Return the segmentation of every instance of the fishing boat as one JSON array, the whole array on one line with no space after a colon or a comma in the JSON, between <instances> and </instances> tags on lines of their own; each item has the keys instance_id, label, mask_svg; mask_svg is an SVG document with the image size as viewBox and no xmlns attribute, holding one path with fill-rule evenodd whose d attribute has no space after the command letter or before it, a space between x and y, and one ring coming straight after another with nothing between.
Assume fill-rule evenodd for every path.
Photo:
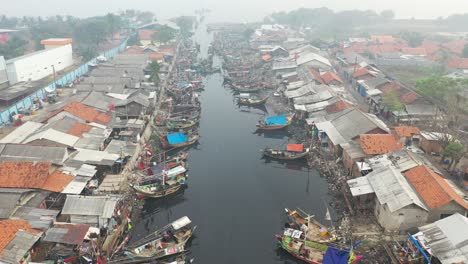
<instances>
[{"instance_id":1,"label":"fishing boat","mask_svg":"<svg viewBox=\"0 0 468 264\"><path fill-rule=\"evenodd\" d=\"M284 231L283 235L276 235L280 247L290 254L294 257L310 264L316 264L329 263L342 264L355 263L356 257L353 253L341 246L337 245L332 246L321 243L305 240L306 236L303 231L287 228Z\"/></svg>"},{"instance_id":2,"label":"fishing boat","mask_svg":"<svg viewBox=\"0 0 468 264\"><path fill-rule=\"evenodd\" d=\"M289 227L306 231L308 241L321 242L325 243L328 242L333 242L337 240L336 235L334 231L328 228L306 213L300 209L292 210L285 208L286 213L288 217ZM328 218L329 212L327 208L327 214L326 218Z\"/></svg>"},{"instance_id":3,"label":"fishing boat","mask_svg":"<svg viewBox=\"0 0 468 264\"><path fill-rule=\"evenodd\" d=\"M259 120L259 124L257 124L257 130L265 130L263 131L272 130L277 130L282 129L288 126L293 122L294 116L295 115L277 115L279 116L275 116L267 117L263 119Z\"/></svg>"},{"instance_id":4,"label":"fishing boat","mask_svg":"<svg viewBox=\"0 0 468 264\"><path fill-rule=\"evenodd\" d=\"M167 170L163 170L161 173L157 173L149 176L137 175L135 182L130 184L130 185L135 191L138 196L146 198L159 198L167 196L175 193L185 186L186 180L186 168L180 165Z\"/></svg>"},{"instance_id":5,"label":"fishing boat","mask_svg":"<svg viewBox=\"0 0 468 264\"><path fill-rule=\"evenodd\" d=\"M244 94L240 94L239 97L238 101L239 105L253 106L262 105L267 101L268 97L261 98L257 96L246 93L247 94L242 93Z\"/></svg>"},{"instance_id":6,"label":"fishing boat","mask_svg":"<svg viewBox=\"0 0 468 264\"><path fill-rule=\"evenodd\" d=\"M185 252L185 245L192 236L197 226L191 226L191 221L186 215L158 231L143 238L131 244L125 249L124 254L128 257L133 259L146 258L151 258L155 260L178 254Z\"/></svg>"},{"instance_id":7,"label":"fishing boat","mask_svg":"<svg viewBox=\"0 0 468 264\"><path fill-rule=\"evenodd\" d=\"M232 83L231 85L232 89L240 93L253 93L258 92L262 89L260 87L247 85L244 86L238 85Z\"/></svg>"},{"instance_id":8,"label":"fishing boat","mask_svg":"<svg viewBox=\"0 0 468 264\"><path fill-rule=\"evenodd\" d=\"M168 149L178 148L187 146L191 145L195 143L199 140L199 136L197 134L193 134L188 136L184 133L172 133L167 135L160 138L163 148Z\"/></svg>"},{"instance_id":9,"label":"fishing boat","mask_svg":"<svg viewBox=\"0 0 468 264\"><path fill-rule=\"evenodd\" d=\"M286 150L277 150L269 148L264 149L262 154L266 157L274 159L283 160L295 160L299 159L304 158L309 154L309 150L308 148L304 148L304 144L288 144L286 148Z\"/></svg>"},{"instance_id":10,"label":"fishing boat","mask_svg":"<svg viewBox=\"0 0 468 264\"><path fill-rule=\"evenodd\" d=\"M168 120L166 123L166 127L167 129L172 131L177 130L181 130L190 128L196 125L198 123L194 121L189 119L178 119L176 120Z\"/></svg>"}]
</instances>

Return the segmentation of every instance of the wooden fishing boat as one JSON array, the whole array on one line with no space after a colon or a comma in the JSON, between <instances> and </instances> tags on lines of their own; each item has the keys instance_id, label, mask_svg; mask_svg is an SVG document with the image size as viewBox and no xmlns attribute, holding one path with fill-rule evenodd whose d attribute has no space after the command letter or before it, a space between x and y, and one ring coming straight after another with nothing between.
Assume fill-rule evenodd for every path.
<instances>
[{"instance_id":1,"label":"wooden fishing boat","mask_svg":"<svg viewBox=\"0 0 468 264\"><path fill-rule=\"evenodd\" d=\"M280 247L296 258L310 264L334 263L341 264L347 264L350 259L354 257L353 254L342 247L336 246L331 246L316 242L306 240L303 231L287 228L284 231L283 235L276 235Z\"/></svg>"},{"instance_id":2,"label":"wooden fishing boat","mask_svg":"<svg viewBox=\"0 0 468 264\"><path fill-rule=\"evenodd\" d=\"M196 125L198 123L194 121L189 119L179 119L177 120L170 120L166 122L166 128L173 131L176 130L181 130L190 128Z\"/></svg>"},{"instance_id":3,"label":"wooden fishing boat","mask_svg":"<svg viewBox=\"0 0 468 264\"><path fill-rule=\"evenodd\" d=\"M254 106L263 105L267 101L268 97L261 98L259 97L248 94L241 94L239 97L238 101L239 105Z\"/></svg>"},{"instance_id":4,"label":"wooden fishing boat","mask_svg":"<svg viewBox=\"0 0 468 264\"><path fill-rule=\"evenodd\" d=\"M289 226L295 229L305 230L307 235L307 240L311 241L320 242L333 242L337 240L337 238L334 231L328 228L319 222L311 216L308 215L300 209L292 210L285 208L286 213L288 217Z\"/></svg>"},{"instance_id":5,"label":"wooden fishing boat","mask_svg":"<svg viewBox=\"0 0 468 264\"><path fill-rule=\"evenodd\" d=\"M253 87L248 85L244 86L233 84L231 84L232 89L240 93L253 93L258 92L262 89L261 88L257 86Z\"/></svg>"},{"instance_id":6,"label":"wooden fishing boat","mask_svg":"<svg viewBox=\"0 0 468 264\"><path fill-rule=\"evenodd\" d=\"M304 148L303 144L288 144L286 150L277 150L269 148L264 149L262 154L266 157L274 159L283 160L295 160L304 158L309 154L309 150L308 148Z\"/></svg>"},{"instance_id":7,"label":"wooden fishing boat","mask_svg":"<svg viewBox=\"0 0 468 264\"><path fill-rule=\"evenodd\" d=\"M129 184L135 191L138 196L148 198L159 198L167 196L175 193L185 186L186 180L186 169L182 166L177 166L165 171L154 175L148 176L137 175L137 178L134 183Z\"/></svg>"},{"instance_id":8,"label":"wooden fishing boat","mask_svg":"<svg viewBox=\"0 0 468 264\"><path fill-rule=\"evenodd\" d=\"M196 228L191 225L191 220L186 216L185 216L173 222L169 225L144 238L139 240L127 247L124 253L127 257L135 259L142 258L151 258L156 260L185 252L185 245L192 236Z\"/></svg>"},{"instance_id":9,"label":"wooden fishing boat","mask_svg":"<svg viewBox=\"0 0 468 264\"><path fill-rule=\"evenodd\" d=\"M261 131L276 130L282 129L287 127L288 126L293 122L294 116L295 115L279 115L277 116L267 117L263 119L259 120L259 124L257 124L257 130Z\"/></svg>"},{"instance_id":10,"label":"wooden fishing boat","mask_svg":"<svg viewBox=\"0 0 468 264\"><path fill-rule=\"evenodd\" d=\"M183 147L191 145L195 143L199 140L199 136L197 134L193 134L188 136L184 133L174 133L166 135L160 138L162 145L164 149L171 149Z\"/></svg>"}]
</instances>

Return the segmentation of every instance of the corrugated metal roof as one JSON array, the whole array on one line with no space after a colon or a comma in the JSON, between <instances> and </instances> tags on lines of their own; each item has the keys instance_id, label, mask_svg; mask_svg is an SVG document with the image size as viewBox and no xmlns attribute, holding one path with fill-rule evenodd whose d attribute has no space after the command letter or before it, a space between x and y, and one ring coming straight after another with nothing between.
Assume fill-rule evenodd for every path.
<instances>
[{"instance_id":1,"label":"corrugated metal roof","mask_svg":"<svg viewBox=\"0 0 468 264\"><path fill-rule=\"evenodd\" d=\"M330 91L326 90L322 91L321 91L315 94L298 97L294 98L294 104L301 105L311 104L327 100L332 98L334 96L333 95Z\"/></svg>"},{"instance_id":2,"label":"corrugated metal roof","mask_svg":"<svg viewBox=\"0 0 468 264\"><path fill-rule=\"evenodd\" d=\"M374 193L374 190L371 185L367 177L363 176L364 177L360 177L353 179L347 181L349 187L351 192L352 196L358 196L371 193Z\"/></svg>"},{"instance_id":3,"label":"corrugated metal roof","mask_svg":"<svg viewBox=\"0 0 468 264\"><path fill-rule=\"evenodd\" d=\"M43 125L44 124L31 121L28 121L18 127L9 134L0 140L0 143L20 143L24 141L25 139L38 130L43 126Z\"/></svg>"},{"instance_id":4,"label":"corrugated metal roof","mask_svg":"<svg viewBox=\"0 0 468 264\"><path fill-rule=\"evenodd\" d=\"M345 152L349 155L351 159L357 159L366 157L366 155L363 151L361 147L357 144L355 142L351 141L352 142L342 144L340 145Z\"/></svg>"},{"instance_id":5,"label":"corrugated metal roof","mask_svg":"<svg viewBox=\"0 0 468 264\"><path fill-rule=\"evenodd\" d=\"M94 165L105 165L110 166L114 164L120 157L120 156L116 154L112 154L104 151L100 151L84 149L78 149L78 150L70 159L82 162L87 164Z\"/></svg>"},{"instance_id":6,"label":"corrugated metal roof","mask_svg":"<svg viewBox=\"0 0 468 264\"><path fill-rule=\"evenodd\" d=\"M436 106L427 104L412 104L408 105L405 105L405 109L409 116L432 116L436 115L437 109L436 111Z\"/></svg>"},{"instance_id":7,"label":"corrugated metal roof","mask_svg":"<svg viewBox=\"0 0 468 264\"><path fill-rule=\"evenodd\" d=\"M96 166L94 166L86 164L81 164L77 167L65 166L59 169L62 171L68 174L74 175L75 176L92 177L96 174L97 171Z\"/></svg>"},{"instance_id":8,"label":"corrugated metal roof","mask_svg":"<svg viewBox=\"0 0 468 264\"><path fill-rule=\"evenodd\" d=\"M294 98L316 93L320 90L325 89L322 87L319 86L321 85L317 85L310 83L307 84L297 89L293 90L289 90L285 91L285 93L286 97L290 98Z\"/></svg>"},{"instance_id":9,"label":"corrugated metal roof","mask_svg":"<svg viewBox=\"0 0 468 264\"><path fill-rule=\"evenodd\" d=\"M333 125L345 140L348 141L360 135L368 132L377 128L379 128L387 132L389 131L388 127L381 121L373 115L365 113L355 108L350 108L340 112L341 114L330 121Z\"/></svg>"},{"instance_id":10,"label":"corrugated metal roof","mask_svg":"<svg viewBox=\"0 0 468 264\"><path fill-rule=\"evenodd\" d=\"M119 140L113 139L107 146L105 150L106 152L119 155L123 154L125 156L132 156L135 152L137 144L136 144L132 142Z\"/></svg>"},{"instance_id":11,"label":"corrugated metal roof","mask_svg":"<svg viewBox=\"0 0 468 264\"><path fill-rule=\"evenodd\" d=\"M330 101L321 101L323 102L311 103L313 104L299 105L295 104L294 106L295 110L304 111L311 113L323 110L329 105L330 105Z\"/></svg>"},{"instance_id":12,"label":"corrugated metal roof","mask_svg":"<svg viewBox=\"0 0 468 264\"><path fill-rule=\"evenodd\" d=\"M17 231L14 239L8 243L8 244L3 250L0 256L0 260L4 261L8 263L20 263L21 259L28 253L31 248L41 237L41 233L37 234L33 234L22 230Z\"/></svg>"},{"instance_id":13,"label":"corrugated metal roof","mask_svg":"<svg viewBox=\"0 0 468 264\"><path fill-rule=\"evenodd\" d=\"M31 136L22 143L26 144L31 142L37 140L45 139L50 141L59 143L72 148L79 139L78 137L71 135L52 129L48 129L46 130L38 133Z\"/></svg>"},{"instance_id":14,"label":"corrugated metal roof","mask_svg":"<svg viewBox=\"0 0 468 264\"><path fill-rule=\"evenodd\" d=\"M338 145L341 144L346 143L349 141L344 138L330 121L323 121L325 122L320 122L315 124L317 128L320 131L322 131L326 133L328 137L332 141L334 145Z\"/></svg>"},{"instance_id":15,"label":"corrugated metal roof","mask_svg":"<svg viewBox=\"0 0 468 264\"><path fill-rule=\"evenodd\" d=\"M46 236L44 237L43 241L50 242L73 245L81 245L90 227L88 225L80 224L57 223L51 228L46 232Z\"/></svg>"},{"instance_id":16,"label":"corrugated metal roof","mask_svg":"<svg viewBox=\"0 0 468 264\"><path fill-rule=\"evenodd\" d=\"M442 264L463 263L468 263L468 218L465 217L457 213L455 214L427 225L418 228L423 234L426 246L430 248L431 253L440 260Z\"/></svg>"},{"instance_id":17,"label":"corrugated metal roof","mask_svg":"<svg viewBox=\"0 0 468 264\"><path fill-rule=\"evenodd\" d=\"M61 193L66 194L77 194L75 195L81 194L81 193L88 183L88 181L91 179L88 177L76 176L73 180L73 181L69 183Z\"/></svg>"},{"instance_id":18,"label":"corrugated metal roof","mask_svg":"<svg viewBox=\"0 0 468 264\"><path fill-rule=\"evenodd\" d=\"M401 173L392 167L376 169L372 172L366 175L372 188L373 188L378 199L381 204L386 204L392 213L409 205L414 204L427 211L428 209L415 192Z\"/></svg>"},{"instance_id":19,"label":"corrugated metal roof","mask_svg":"<svg viewBox=\"0 0 468 264\"><path fill-rule=\"evenodd\" d=\"M62 165L68 157L68 153L66 147L52 147L34 146L18 144L0 144L2 151L0 151L0 161L44 161L51 162L56 165Z\"/></svg>"},{"instance_id":20,"label":"corrugated metal roof","mask_svg":"<svg viewBox=\"0 0 468 264\"><path fill-rule=\"evenodd\" d=\"M31 227L37 229L42 230L46 230L50 228L55 221L56 218L60 211L56 210L43 209L39 208L22 206L17 209L12 217L27 220Z\"/></svg>"},{"instance_id":21,"label":"corrugated metal roof","mask_svg":"<svg viewBox=\"0 0 468 264\"><path fill-rule=\"evenodd\" d=\"M14 192L16 193L6 192L0 192L0 219L8 219L13 212L19 202L20 199L22 195L22 193Z\"/></svg>"},{"instance_id":22,"label":"corrugated metal roof","mask_svg":"<svg viewBox=\"0 0 468 264\"><path fill-rule=\"evenodd\" d=\"M65 203L62 210L62 214L71 215L75 215L98 216L104 218L108 218L112 217L113 211L117 202L119 199L118 197L110 196L85 196L71 195L67 195Z\"/></svg>"}]
</instances>

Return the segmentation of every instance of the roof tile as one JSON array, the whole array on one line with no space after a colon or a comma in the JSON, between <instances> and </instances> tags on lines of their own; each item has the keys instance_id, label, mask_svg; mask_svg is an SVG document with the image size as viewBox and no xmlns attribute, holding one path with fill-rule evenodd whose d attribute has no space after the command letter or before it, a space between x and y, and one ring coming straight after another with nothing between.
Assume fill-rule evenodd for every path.
<instances>
[{"instance_id":1,"label":"roof tile","mask_svg":"<svg viewBox=\"0 0 468 264\"><path fill-rule=\"evenodd\" d=\"M17 231L22 230L34 234L38 234L41 232L40 231L33 229L26 220L2 220L0 223L1 236L0 237L0 255L1 255L5 247L15 238Z\"/></svg>"},{"instance_id":2,"label":"roof tile","mask_svg":"<svg viewBox=\"0 0 468 264\"><path fill-rule=\"evenodd\" d=\"M330 83L334 80L340 82L338 83L343 83L343 82L339 76L336 73L332 72L329 71L321 75L322 80L328 85Z\"/></svg>"},{"instance_id":3,"label":"roof tile","mask_svg":"<svg viewBox=\"0 0 468 264\"><path fill-rule=\"evenodd\" d=\"M396 139L394 135L388 134L361 134L360 139L361 147L366 154L371 155L378 155L388 153L402 148L403 144L399 143Z\"/></svg>"},{"instance_id":4,"label":"roof tile","mask_svg":"<svg viewBox=\"0 0 468 264\"><path fill-rule=\"evenodd\" d=\"M93 127L84 123L76 122L67 132L67 134L73 135L79 137L80 137L85 133L91 130L92 128Z\"/></svg>"},{"instance_id":5,"label":"roof tile","mask_svg":"<svg viewBox=\"0 0 468 264\"><path fill-rule=\"evenodd\" d=\"M468 203L463 200L453 189L445 180L445 179L423 164L408 171L404 174L408 180L410 182L429 208L434 209L438 208L448 203L453 201L468 210Z\"/></svg>"},{"instance_id":6,"label":"roof tile","mask_svg":"<svg viewBox=\"0 0 468 264\"><path fill-rule=\"evenodd\" d=\"M75 101L71 101L66 105L62 108L52 113L48 118L50 118L55 115L63 111L67 112L88 122L93 122L98 123L103 125L107 125L111 120L111 116L97 110L82 103Z\"/></svg>"},{"instance_id":7,"label":"roof tile","mask_svg":"<svg viewBox=\"0 0 468 264\"><path fill-rule=\"evenodd\" d=\"M328 114L339 112L352 107L354 106L352 104L347 102L343 100L341 100L336 102L335 102L327 106L326 107L325 109Z\"/></svg>"},{"instance_id":8,"label":"roof tile","mask_svg":"<svg viewBox=\"0 0 468 264\"><path fill-rule=\"evenodd\" d=\"M395 134L399 137L410 137L413 135L420 134L420 131L418 127L410 126L399 126L394 128L395 132Z\"/></svg>"}]
</instances>

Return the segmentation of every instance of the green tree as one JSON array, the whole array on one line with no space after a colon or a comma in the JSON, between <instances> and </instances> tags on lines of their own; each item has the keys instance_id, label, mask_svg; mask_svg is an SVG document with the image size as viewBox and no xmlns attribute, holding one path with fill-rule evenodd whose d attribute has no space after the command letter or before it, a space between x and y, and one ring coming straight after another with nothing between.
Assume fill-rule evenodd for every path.
<instances>
[{"instance_id":1,"label":"green tree","mask_svg":"<svg viewBox=\"0 0 468 264\"><path fill-rule=\"evenodd\" d=\"M464 58L468 58L468 44L465 44L463 50L463 56Z\"/></svg>"},{"instance_id":2,"label":"green tree","mask_svg":"<svg viewBox=\"0 0 468 264\"><path fill-rule=\"evenodd\" d=\"M251 28L246 28L248 29L244 30L243 35L245 39L249 40L251 37L255 32L255 30Z\"/></svg>"},{"instance_id":3,"label":"green tree","mask_svg":"<svg viewBox=\"0 0 468 264\"><path fill-rule=\"evenodd\" d=\"M164 25L156 32L152 35L152 39L158 42L162 43L166 43L174 39L175 37L175 30L165 25Z\"/></svg>"},{"instance_id":4,"label":"green tree","mask_svg":"<svg viewBox=\"0 0 468 264\"><path fill-rule=\"evenodd\" d=\"M457 141L456 141L449 143L445 148L443 152L443 156L451 158L451 161L448 167L449 171L451 168L455 169L459 162L464 156L465 154L465 150L463 145Z\"/></svg>"},{"instance_id":5,"label":"green tree","mask_svg":"<svg viewBox=\"0 0 468 264\"><path fill-rule=\"evenodd\" d=\"M193 28L194 21L193 17L186 16L182 16L175 19L177 20L175 21L178 27L179 27L182 34L187 34L191 32Z\"/></svg>"},{"instance_id":6,"label":"green tree","mask_svg":"<svg viewBox=\"0 0 468 264\"><path fill-rule=\"evenodd\" d=\"M399 99L396 93L394 92L390 92L383 96L383 102L385 106L387 106L388 109L393 112L398 112L402 110L403 110L404 106Z\"/></svg>"},{"instance_id":7,"label":"green tree","mask_svg":"<svg viewBox=\"0 0 468 264\"><path fill-rule=\"evenodd\" d=\"M122 19L120 17L110 13L109 12L106 16L107 30L111 38L112 37L118 32L118 31L121 27L122 23Z\"/></svg>"},{"instance_id":8,"label":"green tree","mask_svg":"<svg viewBox=\"0 0 468 264\"><path fill-rule=\"evenodd\" d=\"M27 43L28 42L23 39L17 36L13 36L13 37L9 39L6 43L2 44L0 42L0 56L4 56L6 60L20 56L24 55L25 49Z\"/></svg>"},{"instance_id":9,"label":"green tree","mask_svg":"<svg viewBox=\"0 0 468 264\"><path fill-rule=\"evenodd\" d=\"M457 80L459 79L454 79L438 75L432 75L432 76L422 79L416 82L416 87L419 92L424 95L432 98L436 100L441 103L445 103L447 98L453 97L460 90L463 85L467 85L468 81L463 79Z\"/></svg>"},{"instance_id":10,"label":"green tree","mask_svg":"<svg viewBox=\"0 0 468 264\"><path fill-rule=\"evenodd\" d=\"M157 84L158 84L160 80L159 76L160 68L161 67L159 63L155 61L152 61L147 67L147 69L151 72L150 79L151 81L156 83Z\"/></svg>"},{"instance_id":11,"label":"green tree","mask_svg":"<svg viewBox=\"0 0 468 264\"><path fill-rule=\"evenodd\" d=\"M417 32L404 31L400 33L400 37L408 42L408 44L412 47L416 47L422 44L424 37L421 33Z\"/></svg>"}]
</instances>

